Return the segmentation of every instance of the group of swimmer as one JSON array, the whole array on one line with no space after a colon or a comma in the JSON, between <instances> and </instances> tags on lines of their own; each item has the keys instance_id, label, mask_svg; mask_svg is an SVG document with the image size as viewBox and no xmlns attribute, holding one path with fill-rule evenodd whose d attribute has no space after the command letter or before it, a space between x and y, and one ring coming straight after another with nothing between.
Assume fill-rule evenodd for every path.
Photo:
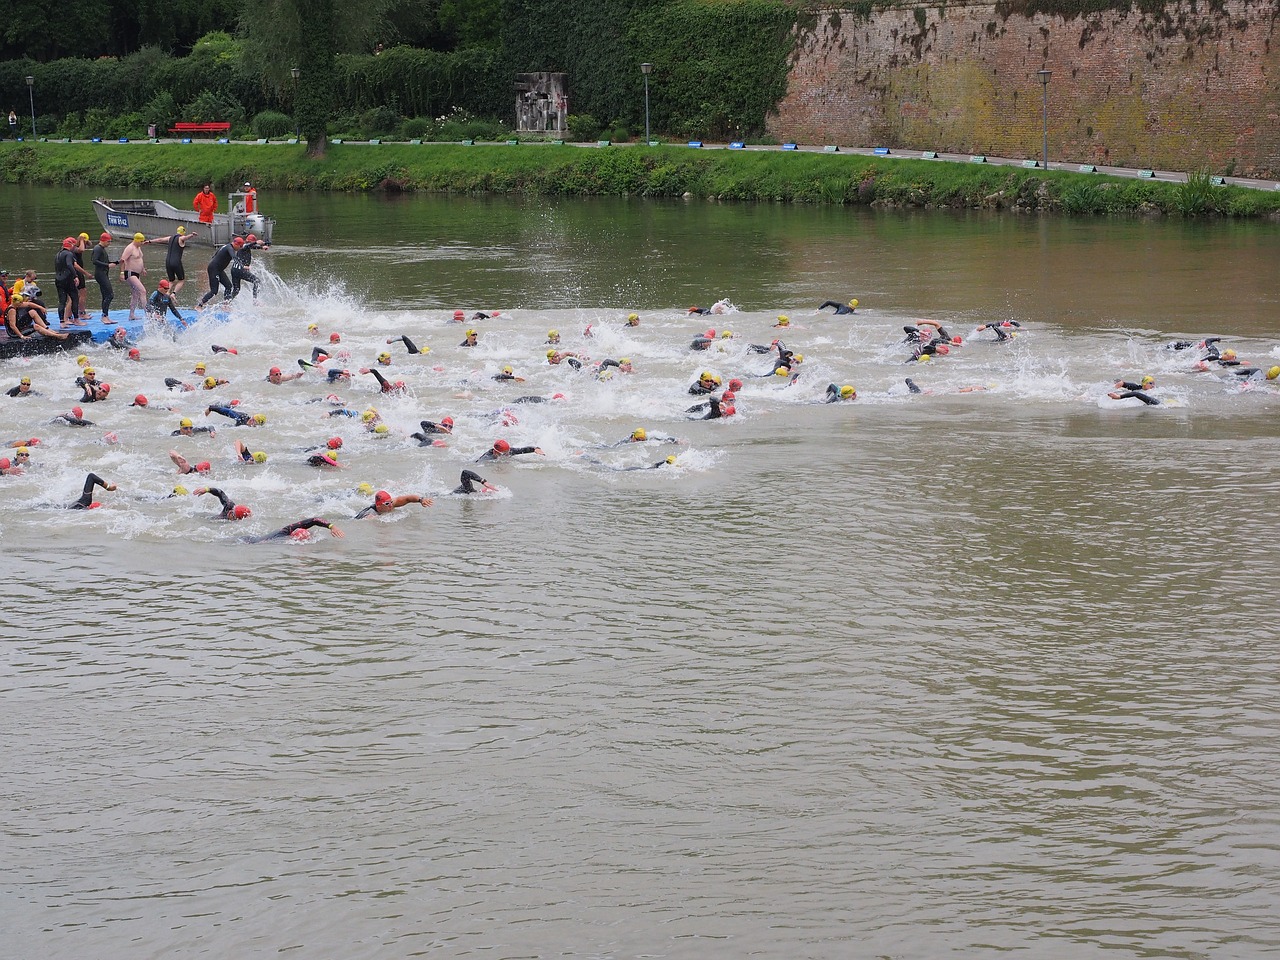
<instances>
[{"instance_id":1,"label":"group of swimmer","mask_svg":"<svg viewBox=\"0 0 1280 960\"><path fill-rule=\"evenodd\" d=\"M698 401L683 411L689 420L722 420L736 416L738 399L747 380L767 378L786 387L796 384L804 372L805 357L781 339L796 331L787 315L778 315L770 342L746 343L740 354L767 357L767 364L725 379L711 370L703 370L686 389ZM269 366L263 379L273 387L304 380L332 390L354 382L353 371L341 365L350 358L341 333L334 332L297 361L298 371L286 373L280 366ZM568 350L558 329L547 330L544 363L602 381L636 374L637 365L628 355L594 360L581 348ZM241 258L242 251L266 248L251 237L234 239L215 254L209 265L210 289L200 303L207 303L221 288L233 296L244 282L256 291L260 281L247 272L251 253ZM905 363L921 364L948 357L964 346L965 340L931 319L904 325ZM1197 351L1196 370L1223 369L1235 378L1276 380L1280 365L1265 371L1240 360L1232 349L1219 349L1220 337L1168 344L1173 351ZM116 401L109 383L100 381L87 355L81 355L74 385L80 391L79 404L53 417L53 422L72 427L90 427L83 405ZM353 519L385 515L408 506L432 507L433 498L422 493L393 494L365 483L354 489L372 500L354 514ZM269 414L245 409L238 400L212 399L203 405L204 418L219 417L225 427L251 429L267 426ZM387 437L391 431L376 408L351 409L334 392L310 401L329 405L324 418L354 418L373 437ZM198 391L216 392L231 381L210 373L204 360L193 363L190 383L180 376L164 377L165 390L176 397ZM368 366L357 367L359 376L371 376L382 395L407 395L407 381L382 374L395 363L390 349L380 350ZM340 538L342 532L323 517L308 517L246 540L306 539L319 527ZM334 435L305 450L302 462L321 470L342 470L343 439ZM193 490L194 496L213 496L221 504L216 519L236 522L254 516L250 505L236 502L223 487L206 485ZM1118 400L1134 398L1147 405L1159 405L1154 376L1146 375L1135 381L1119 380L1108 396ZM422 446L441 446L455 431L453 416L419 420L420 429L408 435ZM38 436L11 441L14 458L0 457L0 476L17 476L29 469ZM176 268L147 302L145 309L176 312L174 301L183 281L180 251ZM567 401L564 393L530 394L509 399L488 418L504 425L516 423L515 405ZM498 436L475 462L493 462L521 456L546 456L538 446L516 446ZM478 322L502 317L501 313L456 311L451 320L465 327L460 349L479 346ZM593 468L626 471L662 469L679 463L677 452L645 464L617 466L581 451L574 455ZM116 485L90 471L78 500L64 506L72 510L99 507L94 491L116 492ZM67 308L67 323L80 322L83 297L71 266L71 281L59 284L60 309ZM472 469L463 469L452 496L484 495L500 489ZM140 362L141 351L119 327L102 348L104 355ZM209 478L214 468L209 460L192 461L176 448L168 454L179 475ZM707 329L692 338L689 350L702 352L734 344L732 331ZM979 325L974 333L989 331L998 343L1010 342L1024 331L1021 322L1009 320ZM624 438L604 448L642 443L681 444L685 441L636 427ZM171 435L182 438L217 434L218 426L183 415ZM820 403L842 403L859 399L853 384L828 383ZM268 454L236 439L234 461L251 467L267 462ZM386 339L386 347L402 346L409 357L424 357L432 350L404 334ZM40 397L27 375L5 392L8 398ZM130 247L138 249L150 242L168 242L170 251L184 249L182 229L173 236L150 241L138 234ZM817 312L832 308L839 317L856 315L858 300L823 302ZM502 384L521 384L527 379L506 363L490 379ZM17 291L21 303L40 296L30 270ZM134 396L129 407L177 411L140 393ZM132 289L144 271L127 268L137 260L106 261L108 266L121 266ZM712 308L689 307L687 314L720 316L734 311L723 301ZM59 258L73 264L78 241L68 237ZM628 329L640 326L640 315L631 312L623 322ZM317 323L310 323L306 334L314 341L323 338ZM212 345L212 353L239 355L238 348ZM905 386L913 395L925 392L909 377ZM590 325L580 334L584 346L594 338ZM5 285L2 296L11 304L16 292ZM169 497L189 495L180 484ZM99 246L106 250L111 235L103 233ZM115 432L107 433L106 442L119 442ZM104 290L104 316L110 302ZM224 276L229 265L235 280Z\"/></svg>"}]
</instances>

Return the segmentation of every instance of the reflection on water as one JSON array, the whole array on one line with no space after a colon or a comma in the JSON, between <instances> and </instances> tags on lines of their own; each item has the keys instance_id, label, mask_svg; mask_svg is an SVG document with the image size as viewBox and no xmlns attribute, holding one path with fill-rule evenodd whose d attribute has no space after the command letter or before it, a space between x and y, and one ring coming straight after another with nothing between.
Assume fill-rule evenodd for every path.
<instances>
[{"instance_id":1,"label":"reflection on water","mask_svg":"<svg viewBox=\"0 0 1280 960\"><path fill-rule=\"evenodd\" d=\"M256 532L317 510L342 519L347 539L247 547L201 503L133 500L169 489L169 414L106 408L94 416L123 431L119 447L47 426L42 472L3 481L0 534L21 592L10 608L0 713L6 748L6 952L14 957L329 956L977 956L1016 950L1031 956L1262 957L1280 952L1274 916L1278 855L1274 606L1280 486L1274 393L1227 389L1131 329L1209 331L1204 303L1181 302L1197 284L1223 284L1219 321L1254 356L1268 356L1274 320L1245 283L1175 270L1199 234L1182 226L879 216L757 207L423 201L430 219L405 202L280 200L310 237L278 252L272 267L319 290L328 275L376 295L357 321L346 294L242 317L220 332L251 348L217 361L251 409L271 403L270 464L249 474L228 467L225 435L196 448L219 458L217 479L254 503ZM258 380L267 357L291 361L312 316L346 331L355 362L403 329L434 345L420 367L395 357L415 396L386 402L358 384L343 392L380 406L399 434L434 412L455 411L462 429L448 448L378 447L346 429L349 472L321 478L294 461L323 432L310 382L274 389ZM675 310L648 310L638 333L617 325L631 304L681 305L727 294L754 309L729 319L743 340L767 341L775 313L792 309L812 371L792 389L749 383L737 423L684 423L687 377L703 366L751 370L761 359L738 351L690 357L691 322ZM487 376L505 361L522 365L530 394L569 388L575 403L523 411L511 434L545 446L548 458L492 469L509 495L482 501L440 496L433 508L353 523L355 481L441 493L495 432L485 415L511 396ZM954 309L965 334L998 304L1031 325L1009 350L973 342L952 362L913 372L934 394L905 395L899 326L914 315ZM596 356L628 349L643 361L633 382L589 384L535 363L548 325L577 332L597 322ZM636 420L687 439L680 469L615 474L584 468L572 454L627 435ZM1098 408L1110 380L1148 369L1177 404L1149 412ZM150 367L112 370L129 394L207 349L208 333L148 346ZM75 516L37 506L70 498L90 464L115 470L124 490L102 510ZM887 298L852 324L798 314L791 304L847 290ZM465 357L446 318L455 304L521 308L483 326L482 347ZM1216 240L1197 254L1224 262L1272 243L1265 229L1209 227ZM49 409L69 403L70 359L30 365L50 386ZM857 405L816 405L827 379L858 383ZM19 433L34 415L3 403L0 438ZM625 449L600 456L639 465L658 454ZM1068 283L1068 258L1097 269Z\"/></svg>"}]
</instances>

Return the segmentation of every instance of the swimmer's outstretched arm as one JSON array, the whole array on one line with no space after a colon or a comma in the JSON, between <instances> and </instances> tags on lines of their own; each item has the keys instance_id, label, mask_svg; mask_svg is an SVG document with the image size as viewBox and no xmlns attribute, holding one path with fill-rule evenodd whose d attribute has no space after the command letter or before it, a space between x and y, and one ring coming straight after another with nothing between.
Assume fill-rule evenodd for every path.
<instances>
[{"instance_id":1,"label":"swimmer's outstretched arm","mask_svg":"<svg viewBox=\"0 0 1280 960\"><path fill-rule=\"evenodd\" d=\"M417 354L420 352L418 348L410 338L406 335L387 339L386 342L388 345L396 342L402 342L405 346L409 354Z\"/></svg>"},{"instance_id":2,"label":"swimmer's outstretched arm","mask_svg":"<svg viewBox=\"0 0 1280 960\"><path fill-rule=\"evenodd\" d=\"M92 502L92 494L95 488L100 486L107 491L115 491L118 487L113 483L108 483L95 473L91 472L86 477L80 498L68 506L68 509L88 509Z\"/></svg>"},{"instance_id":3,"label":"swimmer's outstretched arm","mask_svg":"<svg viewBox=\"0 0 1280 960\"><path fill-rule=\"evenodd\" d=\"M216 496L222 506L224 514L228 514L235 508L235 504L220 488L199 488L192 492L197 496L208 494Z\"/></svg>"}]
</instances>

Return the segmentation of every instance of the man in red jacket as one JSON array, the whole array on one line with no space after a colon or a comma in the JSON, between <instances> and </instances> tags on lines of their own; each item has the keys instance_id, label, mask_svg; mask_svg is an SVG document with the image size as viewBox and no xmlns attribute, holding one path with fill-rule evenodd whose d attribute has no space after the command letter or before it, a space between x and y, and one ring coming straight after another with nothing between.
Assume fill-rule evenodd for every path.
<instances>
[{"instance_id":1,"label":"man in red jacket","mask_svg":"<svg viewBox=\"0 0 1280 960\"><path fill-rule=\"evenodd\" d=\"M201 223L213 223L218 203L216 195L212 191L210 183L206 183L193 200L193 209L197 211Z\"/></svg>"}]
</instances>

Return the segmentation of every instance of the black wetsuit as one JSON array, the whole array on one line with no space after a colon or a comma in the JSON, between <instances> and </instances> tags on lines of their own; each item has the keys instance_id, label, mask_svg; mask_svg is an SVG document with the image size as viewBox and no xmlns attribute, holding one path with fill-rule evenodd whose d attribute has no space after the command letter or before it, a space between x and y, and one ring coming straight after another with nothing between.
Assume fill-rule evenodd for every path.
<instances>
[{"instance_id":1,"label":"black wetsuit","mask_svg":"<svg viewBox=\"0 0 1280 960\"><path fill-rule=\"evenodd\" d=\"M527 395L525 396L517 397L511 401L512 403L527 404L534 404L547 402L547 398L535 395Z\"/></svg>"},{"instance_id":2,"label":"black wetsuit","mask_svg":"<svg viewBox=\"0 0 1280 960\"><path fill-rule=\"evenodd\" d=\"M1014 335L1004 328L1006 322L1011 326L1020 328L1023 325L1017 321L1007 321L1005 322L988 324L983 325L985 329L989 329L996 334L997 342L1004 342L1012 339Z\"/></svg>"},{"instance_id":3,"label":"black wetsuit","mask_svg":"<svg viewBox=\"0 0 1280 960\"><path fill-rule=\"evenodd\" d=\"M241 283L246 282L251 285L253 298L257 299L260 287L260 279L251 272L252 256L252 249L263 249L263 243L256 241L252 243L246 243L235 253L231 267L232 290L231 297L235 297L239 294Z\"/></svg>"},{"instance_id":4,"label":"black wetsuit","mask_svg":"<svg viewBox=\"0 0 1280 960\"><path fill-rule=\"evenodd\" d=\"M469 340L470 339L466 339L458 345L461 347L473 347L478 345L478 342L474 343Z\"/></svg>"},{"instance_id":5,"label":"black wetsuit","mask_svg":"<svg viewBox=\"0 0 1280 960\"><path fill-rule=\"evenodd\" d=\"M172 295L157 289L151 293L145 307L148 316L157 319L163 318L168 310L176 318L185 325L185 320L176 308Z\"/></svg>"},{"instance_id":6,"label":"black wetsuit","mask_svg":"<svg viewBox=\"0 0 1280 960\"><path fill-rule=\"evenodd\" d=\"M492 379L499 381L521 381L524 379L518 377L512 373L503 373L493 375Z\"/></svg>"},{"instance_id":7,"label":"black wetsuit","mask_svg":"<svg viewBox=\"0 0 1280 960\"><path fill-rule=\"evenodd\" d=\"M434 443L435 436L442 435L449 435L453 432L449 427L438 424L428 420L422 420L420 423L421 431L411 434L411 437L418 440L421 445L430 445Z\"/></svg>"},{"instance_id":8,"label":"black wetsuit","mask_svg":"<svg viewBox=\"0 0 1280 960\"><path fill-rule=\"evenodd\" d=\"M834 383L830 383L826 390L826 399L822 402L829 403L839 402L845 399L841 394L841 387ZM852 396L846 399L853 399Z\"/></svg>"},{"instance_id":9,"label":"black wetsuit","mask_svg":"<svg viewBox=\"0 0 1280 960\"><path fill-rule=\"evenodd\" d=\"M689 419L703 419L701 420L721 418L723 416L720 399L715 397L710 397L708 404L709 408L705 414L701 416L693 416Z\"/></svg>"},{"instance_id":10,"label":"black wetsuit","mask_svg":"<svg viewBox=\"0 0 1280 960\"><path fill-rule=\"evenodd\" d=\"M63 249L56 256L54 265L55 281L59 302L59 316L65 316L67 301L71 302L74 315L78 297L76 279L77 273L75 269L75 252L71 249Z\"/></svg>"},{"instance_id":11,"label":"black wetsuit","mask_svg":"<svg viewBox=\"0 0 1280 960\"><path fill-rule=\"evenodd\" d=\"M513 447L500 455L491 449L480 456L473 462L492 461L497 460L503 457L530 454L535 453L538 448L531 446Z\"/></svg>"},{"instance_id":12,"label":"black wetsuit","mask_svg":"<svg viewBox=\"0 0 1280 960\"><path fill-rule=\"evenodd\" d=\"M405 346L408 353L413 354L417 354L421 352L414 342L407 336L402 336L395 338L389 342L402 342Z\"/></svg>"},{"instance_id":13,"label":"black wetsuit","mask_svg":"<svg viewBox=\"0 0 1280 960\"><path fill-rule=\"evenodd\" d=\"M1160 401L1156 398L1151 396L1139 389L1126 389L1122 391L1114 394L1113 399L1118 399L1137 398L1147 405L1159 405ZM1126 384L1125 387L1133 387L1137 385Z\"/></svg>"},{"instance_id":14,"label":"black wetsuit","mask_svg":"<svg viewBox=\"0 0 1280 960\"><path fill-rule=\"evenodd\" d=\"M232 296L232 283L226 272L235 257L235 249L231 243L227 243L220 248L211 259L207 266L207 275L209 280L210 290L199 300L199 305L203 306L216 295L221 287L224 292L223 299L228 302Z\"/></svg>"},{"instance_id":15,"label":"black wetsuit","mask_svg":"<svg viewBox=\"0 0 1280 960\"><path fill-rule=\"evenodd\" d=\"M29 389L24 392L21 384L12 388L7 391L7 396L12 397L35 396L39 396L42 395Z\"/></svg>"},{"instance_id":16,"label":"black wetsuit","mask_svg":"<svg viewBox=\"0 0 1280 960\"><path fill-rule=\"evenodd\" d=\"M223 405L212 405L208 408L209 412L216 413L234 420L236 426L244 426L253 422L253 416L239 411L229 406Z\"/></svg>"},{"instance_id":17,"label":"black wetsuit","mask_svg":"<svg viewBox=\"0 0 1280 960\"><path fill-rule=\"evenodd\" d=\"M51 422L55 422L62 421L69 425L80 427L95 426L94 422L69 413L58 415L52 418Z\"/></svg>"},{"instance_id":18,"label":"black wetsuit","mask_svg":"<svg viewBox=\"0 0 1280 960\"><path fill-rule=\"evenodd\" d=\"M109 488L107 482L96 474L91 472L87 475L80 498L67 506L67 509L77 510L88 509L92 503L92 495L95 487Z\"/></svg>"},{"instance_id":19,"label":"black wetsuit","mask_svg":"<svg viewBox=\"0 0 1280 960\"><path fill-rule=\"evenodd\" d=\"M216 519L230 519L233 511L236 505L220 488L207 488L206 492L217 497L222 506L222 510Z\"/></svg>"},{"instance_id":20,"label":"black wetsuit","mask_svg":"<svg viewBox=\"0 0 1280 960\"><path fill-rule=\"evenodd\" d=\"M695 382L688 390L688 395L700 396L712 393L719 387L715 385L708 387L702 386L700 382Z\"/></svg>"},{"instance_id":21,"label":"black wetsuit","mask_svg":"<svg viewBox=\"0 0 1280 960\"><path fill-rule=\"evenodd\" d=\"M711 345L715 343L715 339L700 336L695 338L690 345L690 350L701 351L706 351Z\"/></svg>"},{"instance_id":22,"label":"black wetsuit","mask_svg":"<svg viewBox=\"0 0 1280 960\"><path fill-rule=\"evenodd\" d=\"M171 436L185 436L197 434L212 434L216 432L216 428L208 426L202 426L196 427L192 427L176 430L171 433Z\"/></svg>"},{"instance_id":23,"label":"black wetsuit","mask_svg":"<svg viewBox=\"0 0 1280 960\"><path fill-rule=\"evenodd\" d=\"M906 378L905 381L907 387L910 393L915 394L920 394L924 391L917 385L914 382L911 378Z\"/></svg>"},{"instance_id":24,"label":"black wetsuit","mask_svg":"<svg viewBox=\"0 0 1280 960\"><path fill-rule=\"evenodd\" d=\"M110 306L114 299L114 291L110 276L112 266L118 265L118 261L110 261L107 245L100 243L93 248L93 256L94 278L101 291L101 313L103 317L108 317Z\"/></svg>"},{"instance_id":25,"label":"black wetsuit","mask_svg":"<svg viewBox=\"0 0 1280 960\"><path fill-rule=\"evenodd\" d=\"M927 343L929 344L918 345L913 354L906 362L917 362L921 356L929 355L928 356L938 355L941 344L935 343Z\"/></svg>"},{"instance_id":26,"label":"black wetsuit","mask_svg":"<svg viewBox=\"0 0 1280 960\"><path fill-rule=\"evenodd\" d=\"M489 482L471 470L463 470L461 474L461 484L451 492L455 494L473 494L479 492L486 492L482 489L477 489L475 485L478 484L484 485Z\"/></svg>"},{"instance_id":27,"label":"black wetsuit","mask_svg":"<svg viewBox=\"0 0 1280 960\"><path fill-rule=\"evenodd\" d=\"M287 525L276 531L263 535L246 538L244 542L256 543L289 538L296 530L304 530L319 526L328 529L332 527L331 523L321 518L313 517Z\"/></svg>"},{"instance_id":28,"label":"black wetsuit","mask_svg":"<svg viewBox=\"0 0 1280 960\"><path fill-rule=\"evenodd\" d=\"M181 389L186 390L188 385L176 378L166 377L164 380L166 387L170 389Z\"/></svg>"},{"instance_id":29,"label":"black wetsuit","mask_svg":"<svg viewBox=\"0 0 1280 960\"><path fill-rule=\"evenodd\" d=\"M835 315L844 315L851 314L855 312L854 308L847 303L842 303L831 300L827 300L817 308L820 311L830 307L835 308Z\"/></svg>"},{"instance_id":30,"label":"black wetsuit","mask_svg":"<svg viewBox=\"0 0 1280 960\"><path fill-rule=\"evenodd\" d=\"M171 283L185 280L185 272L183 264L183 258L184 248L181 243L182 236L178 234L170 235L166 251L165 267L166 275Z\"/></svg>"}]
</instances>

